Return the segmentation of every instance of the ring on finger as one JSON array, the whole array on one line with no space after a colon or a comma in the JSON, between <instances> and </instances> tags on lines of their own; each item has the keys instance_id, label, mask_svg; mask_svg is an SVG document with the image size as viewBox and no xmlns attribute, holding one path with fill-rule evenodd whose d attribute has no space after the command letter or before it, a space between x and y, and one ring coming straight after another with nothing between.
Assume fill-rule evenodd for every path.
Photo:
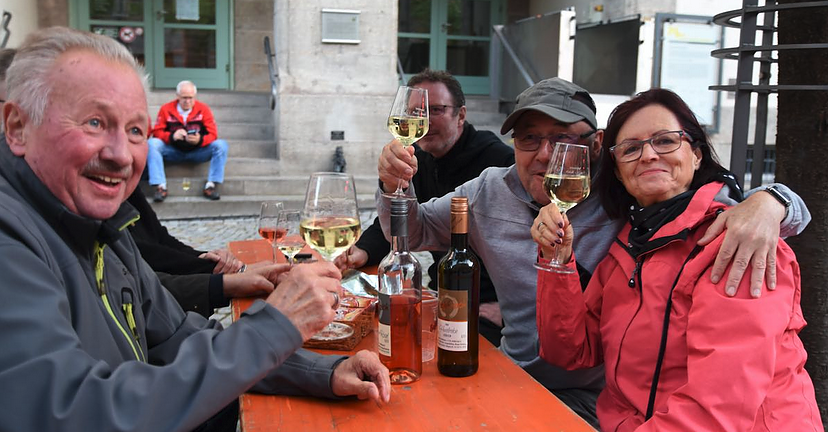
<instances>
[{"instance_id":1,"label":"ring on finger","mask_svg":"<svg viewBox=\"0 0 828 432\"><path fill-rule=\"evenodd\" d=\"M539 232L545 224L545 223L541 221L541 222L538 223L537 228Z\"/></svg>"},{"instance_id":2,"label":"ring on finger","mask_svg":"<svg viewBox=\"0 0 828 432\"><path fill-rule=\"evenodd\" d=\"M331 292L334 298L334 301L332 305L332 309L337 309L340 303L340 299L338 294L335 292Z\"/></svg>"}]
</instances>

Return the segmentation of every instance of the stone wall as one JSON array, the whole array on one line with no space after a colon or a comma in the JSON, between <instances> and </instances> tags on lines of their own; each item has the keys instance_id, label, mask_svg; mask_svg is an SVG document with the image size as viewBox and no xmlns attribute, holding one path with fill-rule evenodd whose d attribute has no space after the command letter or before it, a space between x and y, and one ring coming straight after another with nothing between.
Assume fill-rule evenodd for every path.
<instances>
[{"instance_id":1,"label":"stone wall","mask_svg":"<svg viewBox=\"0 0 828 432\"><path fill-rule=\"evenodd\" d=\"M376 175L376 162L382 146L392 139L386 128L388 111L398 84L395 67L397 36L397 2L384 0L343 1L339 0L318 1L276 0L276 35L277 55L280 73L279 134L281 169L284 174L301 174L333 168L331 162L336 146L343 146L349 172L359 175ZM321 42L321 12L322 8L359 10L359 44L330 44ZM331 131L344 131L344 140L331 140Z\"/></svg>"},{"instance_id":2,"label":"stone wall","mask_svg":"<svg viewBox=\"0 0 828 432\"><path fill-rule=\"evenodd\" d=\"M234 0L234 44L235 90L246 91L270 91L270 84L266 58L263 49L263 41L265 36L269 36L272 44L274 29L274 0Z\"/></svg>"}]
</instances>

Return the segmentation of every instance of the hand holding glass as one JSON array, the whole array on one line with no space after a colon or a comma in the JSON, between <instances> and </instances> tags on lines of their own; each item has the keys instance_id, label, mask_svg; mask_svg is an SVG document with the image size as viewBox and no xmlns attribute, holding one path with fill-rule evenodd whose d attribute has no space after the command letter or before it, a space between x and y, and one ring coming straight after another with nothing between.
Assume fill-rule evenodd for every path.
<instances>
[{"instance_id":1,"label":"hand holding glass","mask_svg":"<svg viewBox=\"0 0 828 432\"><path fill-rule=\"evenodd\" d=\"M392 135L406 148L410 146L427 134L429 127L428 90L404 86L400 86L398 90L388 118L388 128ZM396 189L393 193L382 195L392 198L408 198L402 188L402 178L400 178Z\"/></svg>"},{"instance_id":2,"label":"hand holding glass","mask_svg":"<svg viewBox=\"0 0 828 432\"><path fill-rule=\"evenodd\" d=\"M589 147L582 145L557 142L555 146L545 176L543 186L547 194L560 210L562 214L582 201L590 194L590 170ZM534 266L538 269L561 273L572 273L571 269L561 262L555 253L547 265L539 263Z\"/></svg>"}]
</instances>

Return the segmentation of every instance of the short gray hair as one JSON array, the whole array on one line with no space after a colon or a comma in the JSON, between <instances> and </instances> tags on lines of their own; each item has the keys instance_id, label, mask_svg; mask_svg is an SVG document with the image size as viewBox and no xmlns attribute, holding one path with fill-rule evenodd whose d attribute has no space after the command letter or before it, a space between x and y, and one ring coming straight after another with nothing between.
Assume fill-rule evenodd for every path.
<instances>
[{"instance_id":1,"label":"short gray hair","mask_svg":"<svg viewBox=\"0 0 828 432\"><path fill-rule=\"evenodd\" d=\"M72 50L87 50L109 61L121 63L132 68L141 81L146 95L148 88L148 75L125 46L109 37L63 27L52 27L36 31L28 36L19 49L7 73L6 80L9 101L16 102L29 117L35 125L41 124L46 106L49 99L51 88L48 75L53 65L62 54Z\"/></svg>"},{"instance_id":2,"label":"short gray hair","mask_svg":"<svg viewBox=\"0 0 828 432\"><path fill-rule=\"evenodd\" d=\"M182 87L186 85L191 85L193 88L195 94L197 94L197 88L195 84L191 81L187 80L182 80L184 81L179 82L176 87L176 95L180 95Z\"/></svg>"}]
</instances>

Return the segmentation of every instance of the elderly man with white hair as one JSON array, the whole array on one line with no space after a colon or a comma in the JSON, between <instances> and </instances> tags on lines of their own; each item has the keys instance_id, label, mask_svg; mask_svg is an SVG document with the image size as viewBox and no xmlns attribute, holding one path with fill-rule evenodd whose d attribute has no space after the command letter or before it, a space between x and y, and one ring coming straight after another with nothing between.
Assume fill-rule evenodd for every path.
<instances>
[{"instance_id":1,"label":"elderly man with white hair","mask_svg":"<svg viewBox=\"0 0 828 432\"><path fill-rule=\"evenodd\" d=\"M363 350L352 357L324 356L300 349L302 343L333 320L340 293L340 274L333 264L321 263L275 269L269 277L277 286L265 300L258 300L228 329L195 313L184 313L142 258L126 227L137 219L137 211L125 201L137 185L146 161L148 117L145 73L125 47L107 37L64 28L50 28L31 35L20 48L7 75L9 97L3 109L6 136L0 140L0 293L0 387L4 395L0 404L0 431L235 431L239 396L246 391L333 397L353 396L387 403L391 392L388 371L374 354Z\"/></svg>"},{"instance_id":2,"label":"elderly man with white hair","mask_svg":"<svg viewBox=\"0 0 828 432\"><path fill-rule=\"evenodd\" d=\"M203 190L203 195L210 200L220 200L218 185L224 181L224 170L227 158L228 146L227 142L218 138L216 125L213 114L208 105L196 99L197 91L196 85L190 81L181 81L176 88L176 99L165 104L160 108L155 125L152 130L152 137L148 140L149 150L147 161L149 176L149 183L155 187L154 202L164 201L168 195L164 165L165 161L170 163L193 162L197 163L210 161L208 177Z\"/></svg>"}]
</instances>

